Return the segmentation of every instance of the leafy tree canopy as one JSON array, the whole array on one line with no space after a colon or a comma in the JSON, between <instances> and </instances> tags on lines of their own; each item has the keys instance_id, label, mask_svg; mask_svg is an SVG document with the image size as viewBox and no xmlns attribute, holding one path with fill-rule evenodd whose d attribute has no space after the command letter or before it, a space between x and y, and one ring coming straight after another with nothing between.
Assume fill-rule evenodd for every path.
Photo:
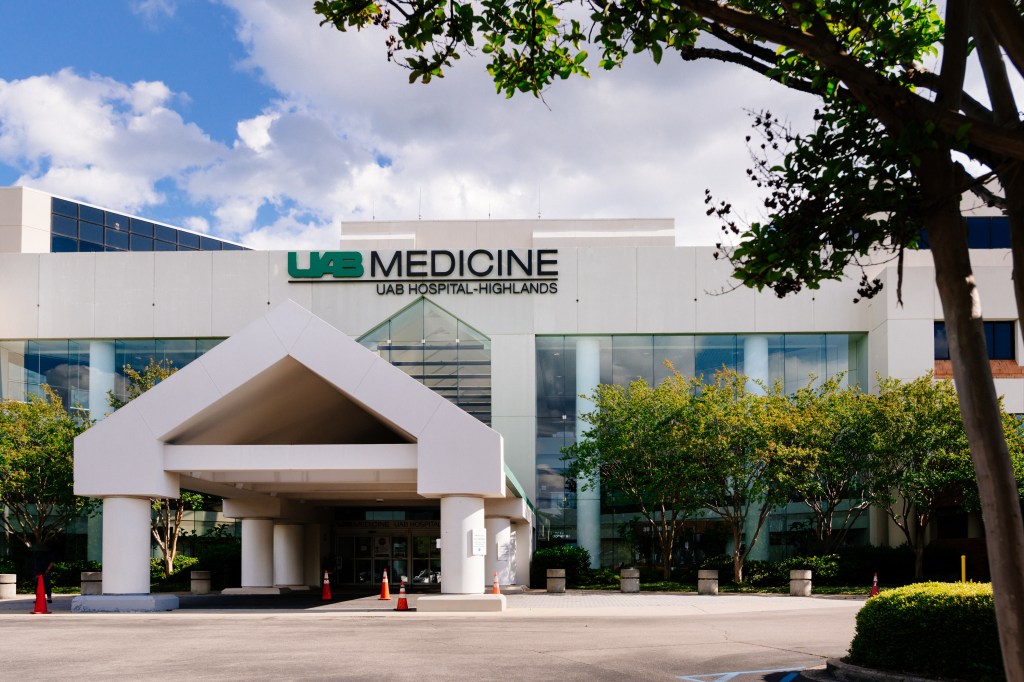
<instances>
[{"instance_id":1,"label":"leafy tree canopy","mask_svg":"<svg viewBox=\"0 0 1024 682\"><path fill-rule=\"evenodd\" d=\"M90 423L66 412L59 396L48 386L43 386L45 396L30 396L27 402L0 400L0 507L7 507L8 513L0 517L3 527L27 547L44 547L74 519L91 508L90 500L73 494L73 460L74 438L88 427Z\"/></svg>"}]
</instances>

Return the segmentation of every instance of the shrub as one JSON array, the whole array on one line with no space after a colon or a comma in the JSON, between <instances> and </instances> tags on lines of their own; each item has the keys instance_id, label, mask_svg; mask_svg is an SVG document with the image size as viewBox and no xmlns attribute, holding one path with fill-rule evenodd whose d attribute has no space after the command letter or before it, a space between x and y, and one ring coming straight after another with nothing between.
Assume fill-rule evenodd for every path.
<instances>
[{"instance_id":1,"label":"shrub","mask_svg":"<svg viewBox=\"0 0 1024 682\"><path fill-rule=\"evenodd\" d=\"M537 586L546 585L546 570L550 568L558 568L565 569L567 586L579 586L589 573L591 559L588 551L584 548L574 545L562 545L537 550L533 556L531 568L531 584Z\"/></svg>"},{"instance_id":2,"label":"shrub","mask_svg":"<svg viewBox=\"0 0 1024 682\"><path fill-rule=\"evenodd\" d=\"M856 665L932 677L946 677L979 682L1004 679L991 585L978 583L920 583L886 591L868 600L857 616L856 632L847 661Z\"/></svg>"},{"instance_id":3,"label":"shrub","mask_svg":"<svg viewBox=\"0 0 1024 682\"><path fill-rule=\"evenodd\" d=\"M16 562L11 557L0 557L0 573L7 574L16 574L17 572Z\"/></svg>"},{"instance_id":4,"label":"shrub","mask_svg":"<svg viewBox=\"0 0 1024 682\"><path fill-rule=\"evenodd\" d=\"M198 544L197 551L198 563L192 566L192 570L206 570L211 572L211 586L213 590L222 590L228 587L235 587L241 585L241 542L236 538L231 536L212 535L201 538L202 542Z\"/></svg>"},{"instance_id":5,"label":"shrub","mask_svg":"<svg viewBox=\"0 0 1024 682\"><path fill-rule=\"evenodd\" d=\"M93 561L79 560L80 561L56 562L54 563L50 573L50 578L52 586L57 587L80 587L81 583L81 573L101 571L101 563Z\"/></svg>"}]
</instances>

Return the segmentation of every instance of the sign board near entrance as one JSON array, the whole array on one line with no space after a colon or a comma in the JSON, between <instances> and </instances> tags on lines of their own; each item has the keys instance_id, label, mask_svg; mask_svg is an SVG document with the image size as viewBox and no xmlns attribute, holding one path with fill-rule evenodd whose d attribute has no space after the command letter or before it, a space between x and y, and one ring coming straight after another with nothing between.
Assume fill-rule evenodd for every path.
<instances>
[{"instance_id":1,"label":"sign board near entrance","mask_svg":"<svg viewBox=\"0 0 1024 682\"><path fill-rule=\"evenodd\" d=\"M486 529L471 529L471 556L486 556Z\"/></svg>"}]
</instances>

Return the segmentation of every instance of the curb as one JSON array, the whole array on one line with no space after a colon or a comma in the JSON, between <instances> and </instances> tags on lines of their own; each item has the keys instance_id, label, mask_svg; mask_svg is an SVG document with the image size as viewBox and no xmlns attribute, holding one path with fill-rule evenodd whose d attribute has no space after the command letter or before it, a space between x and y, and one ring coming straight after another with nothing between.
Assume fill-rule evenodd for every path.
<instances>
[{"instance_id":1,"label":"curb","mask_svg":"<svg viewBox=\"0 0 1024 682\"><path fill-rule=\"evenodd\" d=\"M838 659L827 659L826 670L833 678L842 682L938 682L933 678L928 678L912 675L866 668L850 664Z\"/></svg>"}]
</instances>

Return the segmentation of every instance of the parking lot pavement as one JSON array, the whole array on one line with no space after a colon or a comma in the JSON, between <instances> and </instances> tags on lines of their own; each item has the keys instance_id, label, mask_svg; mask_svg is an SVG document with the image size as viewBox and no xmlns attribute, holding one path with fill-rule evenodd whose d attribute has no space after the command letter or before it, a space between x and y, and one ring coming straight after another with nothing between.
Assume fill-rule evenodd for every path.
<instances>
[{"instance_id":1,"label":"parking lot pavement","mask_svg":"<svg viewBox=\"0 0 1024 682\"><path fill-rule=\"evenodd\" d=\"M152 614L71 614L69 596L55 595L52 615L30 615L31 597L0 603L1 678L27 680L82 678L97 679L159 677L180 673L199 680L263 679L524 680L687 680L691 682L799 682L824 666L826 658L844 656L853 634L854 618L864 600L744 595L701 597L694 595L587 593L508 595L509 609L501 614L442 614L392 611L394 604L364 593L326 603L314 597L225 601L225 597L183 597L180 611Z\"/></svg>"}]
</instances>

